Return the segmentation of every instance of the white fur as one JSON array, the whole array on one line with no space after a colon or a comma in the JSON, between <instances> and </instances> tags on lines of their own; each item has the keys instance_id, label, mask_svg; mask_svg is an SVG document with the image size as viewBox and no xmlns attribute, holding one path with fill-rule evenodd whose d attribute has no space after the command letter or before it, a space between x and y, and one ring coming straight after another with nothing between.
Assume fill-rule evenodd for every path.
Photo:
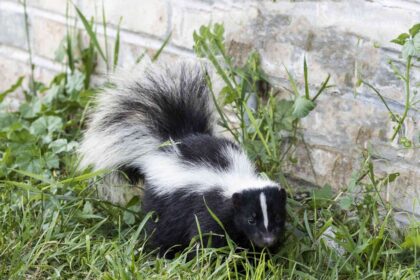
<instances>
[{"instance_id":1,"label":"white fur","mask_svg":"<svg viewBox=\"0 0 420 280\"><path fill-rule=\"evenodd\" d=\"M268 230L268 226L269 220L268 222L267 206L265 194L262 191L260 194L260 203L262 211L263 217L263 222L266 229L267 230Z\"/></svg>"},{"instance_id":2,"label":"white fur","mask_svg":"<svg viewBox=\"0 0 420 280\"><path fill-rule=\"evenodd\" d=\"M125 140L132 131L130 130L121 130L117 133L107 132L87 132L82 142L80 149L80 151L83 155L80 166L87 167L88 165L93 164L95 169L108 169L113 170L125 164L129 164L140 157L150 152L158 149L160 142L151 137L143 138L141 142L139 141L135 142L133 141L131 145L124 146L115 144Z\"/></svg>"},{"instance_id":3,"label":"white fur","mask_svg":"<svg viewBox=\"0 0 420 280\"><path fill-rule=\"evenodd\" d=\"M269 180L263 179L256 175L251 164L245 155L241 152L230 149L226 152L230 155L231 167L227 170L220 170L204 164L191 166L181 162L175 153L171 154L160 152L149 154L138 159L136 163L140 165L142 170L145 174L146 181L153 182L152 188L158 195L167 195L182 189L195 193L202 193L216 188L220 189L225 196L230 197L236 192L240 192L247 189L258 189L270 186L277 186L277 184Z\"/></svg>"}]
</instances>

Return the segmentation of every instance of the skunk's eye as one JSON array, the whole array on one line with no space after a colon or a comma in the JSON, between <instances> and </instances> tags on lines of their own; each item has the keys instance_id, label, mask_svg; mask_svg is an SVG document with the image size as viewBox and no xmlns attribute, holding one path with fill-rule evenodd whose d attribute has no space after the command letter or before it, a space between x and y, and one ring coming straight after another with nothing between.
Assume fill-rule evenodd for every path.
<instances>
[{"instance_id":1,"label":"skunk's eye","mask_svg":"<svg viewBox=\"0 0 420 280\"><path fill-rule=\"evenodd\" d=\"M253 219L252 217L248 219L248 223L251 225L255 225L256 221L254 217Z\"/></svg>"},{"instance_id":2,"label":"skunk's eye","mask_svg":"<svg viewBox=\"0 0 420 280\"><path fill-rule=\"evenodd\" d=\"M256 223L256 215L254 212L251 217L248 218L248 223L251 225L255 225Z\"/></svg>"},{"instance_id":3,"label":"skunk's eye","mask_svg":"<svg viewBox=\"0 0 420 280\"><path fill-rule=\"evenodd\" d=\"M280 223L282 220L280 216L276 216L275 218L275 222L278 223Z\"/></svg>"}]
</instances>

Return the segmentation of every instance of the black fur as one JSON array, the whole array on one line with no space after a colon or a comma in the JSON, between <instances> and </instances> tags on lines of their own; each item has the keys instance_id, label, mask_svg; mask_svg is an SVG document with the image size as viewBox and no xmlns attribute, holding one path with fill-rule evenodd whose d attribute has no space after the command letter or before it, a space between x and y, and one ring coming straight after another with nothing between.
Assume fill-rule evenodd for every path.
<instances>
[{"instance_id":1,"label":"black fur","mask_svg":"<svg viewBox=\"0 0 420 280\"><path fill-rule=\"evenodd\" d=\"M184 136L194 133L212 134L213 121L212 118L212 111L208 109L210 104L209 100L210 96L204 75L198 69L190 69L185 66L181 68L179 73L174 73L169 70L159 74L155 73L146 73L146 81L137 82L128 88L132 94L123 99L118 100L118 104L114 104L117 109L104 120L101 125L105 128L110 126L123 124L138 115L145 117L142 121L150 130L150 132L159 136L164 141L170 138L176 140Z\"/></svg>"},{"instance_id":2,"label":"black fur","mask_svg":"<svg viewBox=\"0 0 420 280\"><path fill-rule=\"evenodd\" d=\"M158 216L157 222L148 222L148 231L151 235L150 246L159 249L161 255L172 256L174 252L181 250L189 245L191 239L198 235L198 223L202 233L213 233L210 246L217 247L226 246L225 232L210 214L208 208L215 214L222 223L230 238L238 245L243 248L262 248L261 244L252 244L249 237L253 236L258 241L260 232L265 232L261 210L259 206L258 195L262 190L266 195L270 222L268 232L273 233L278 238L276 243L270 246L274 248L278 246L282 236L286 215L286 195L285 190L271 187L263 189L248 190L242 193L237 193L231 198L226 198L217 189L211 190L203 194L192 194L187 191L180 191L168 196L155 195L147 186L143 201L143 209L148 212L153 210ZM250 225L247 220L255 213L256 225ZM204 236L204 244L208 243L208 237Z\"/></svg>"},{"instance_id":3,"label":"black fur","mask_svg":"<svg viewBox=\"0 0 420 280\"><path fill-rule=\"evenodd\" d=\"M227 147L239 150L239 147L231 141L227 139L204 134L198 134L196 133L188 135L185 137L177 140L174 144L179 153L180 157L185 164L193 165L198 164L206 164L214 168L222 170L227 168L229 165L229 160L223 152ZM166 149L173 149L170 147Z\"/></svg>"},{"instance_id":4,"label":"black fur","mask_svg":"<svg viewBox=\"0 0 420 280\"><path fill-rule=\"evenodd\" d=\"M144 177L143 173L139 170L139 168L131 166L123 166L118 169L125 174L128 179L130 184L135 185L142 181L144 181Z\"/></svg>"}]
</instances>

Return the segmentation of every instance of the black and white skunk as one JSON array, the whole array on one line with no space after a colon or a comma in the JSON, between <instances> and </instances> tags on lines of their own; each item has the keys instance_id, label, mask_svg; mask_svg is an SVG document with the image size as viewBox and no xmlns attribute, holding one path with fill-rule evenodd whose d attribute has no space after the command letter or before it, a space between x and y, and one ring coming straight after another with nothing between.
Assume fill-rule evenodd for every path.
<instances>
[{"instance_id":1,"label":"black and white skunk","mask_svg":"<svg viewBox=\"0 0 420 280\"><path fill-rule=\"evenodd\" d=\"M253 165L239 146L227 139L216 136L212 99L201 67L183 64L175 69L158 66L147 67L137 78L124 77L118 81L114 81L115 85L99 94L96 107L92 114L81 145L82 166L92 165L94 169L119 170L125 172L133 185L141 179L145 181L142 202L143 211L154 211L158 217L157 222L150 222L148 228L151 238L152 246L158 248L163 252L178 245L178 250L188 246L192 238L198 234L198 223L202 233L215 233L211 240L211 246L218 247L225 245L224 231L210 214L208 208L219 218L228 234L239 246L247 248L259 248L277 246L284 228L286 213L286 192L275 182L259 177ZM124 180L115 171L107 181L116 184Z\"/></svg>"}]
</instances>

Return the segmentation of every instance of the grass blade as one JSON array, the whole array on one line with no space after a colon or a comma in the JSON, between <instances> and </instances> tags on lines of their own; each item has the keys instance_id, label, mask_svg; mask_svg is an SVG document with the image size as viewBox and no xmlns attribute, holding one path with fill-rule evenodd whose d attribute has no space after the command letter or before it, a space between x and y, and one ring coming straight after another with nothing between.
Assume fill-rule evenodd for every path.
<instances>
[{"instance_id":1,"label":"grass blade","mask_svg":"<svg viewBox=\"0 0 420 280\"><path fill-rule=\"evenodd\" d=\"M374 86L367 82L363 81L361 82L364 84L374 91L378 96L381 100L382 102L385 106L388 111L391 115L392 116L392 120L397 121L399 120L394 114L388 105L388 104L384 98L380 93Z\"/></svg>"},{"instance_id":2,"label":"grass blade","mask_svg":"<svg viewBox=\"0 0 420 280\"><path fill-rule=\"evenodd\" d=\"M146 51L143 51L136 60L135 63L135 64L139 64L146 55Z\"/></svg>"},{"instance_id":3,"label":"grass blade","mask_svg":"<svg viewBox=\"0 0 420 280\"><path fill-rule=\"evenodd\" d=\"M286 72L288 76L289 81L292 87L292 89L296 96L299 96L300 95L298 90L297 87L296 83L293 77L286 67L284 66Z\"/></svg>"},{"instance_id":4,"label":"grass blade","mask_svg":"<svg viewBox=\"0 0 420 280\"><path fill-rule=\"evenodd\" d=\"M107 59L98 41L96 34L93 30L91 25L81 11L74 5L75 8L77 13L83 24L85 29L87 32L94 45L105 62L107 62Z\"/></svg>"},{"instance_id":5,"label":"grass blade","mask_svg":"<svg viewBox=\"0 0 420 280\"><path fill-rule=\"evenodd\" d=\"M306 99L310 100L309 92L308 75L308 70L307 66L306 57L304 57L304 75L305 91L305 95Z\"/></svg>"},{"instance_id":6,"label":"grass blade","mask_svg":"<svg viewBox=\"0 0 420 280\"><path fill-rule=\"evenodd\" d=\"M37 180L43 182L47 183L51 183L49 179L46 178L42 175L36 174L22 170L11 169L17 173L21 174L21 175L29 177Z\"/></svg>"},{"instance_id":7,"label":"grass blade","mask_svg":"<svg viewBox=\"0 0 420 280\"><path fill-rule=\"evenodd\" d=\"M68 61L67 62L71 72L72 74L74 71L75 67L73 55L72 43L71 39L70 34L67 34L66 39L67 44L66 48L66 52Z\"/></svg>"},{"instance_id":8,"label":"grass blade","mask_svg":"<svg viewBox=\"0 0 420 280\"><path fill-rule=\"evenodd\" d=\"M73 182L77 182L84 181L88 179L108 173L110 171L104 170L100 170L98 171L97 171L85 174L72 178L65 179L59 182L59 183L63 184Z\"/></svg>"},{"instance_id":9,"label":"grass blade","mask_svg":"<svg viewBox=\"0 0 420 280\"><path fill-rule=\"evenodd\" d=\"M154 55L152 58L152 62L155 62L158 58L163 50L169 42L172 34L172 32L170 32L168 36L166 38L161 46L158 50Z\"/></svg>"},{"instance_id":10,"label":"grass blade","mask_svg":"<svg viewBox=\"0 0 420 280\"><path fill-rule=\"evenodd\" d=\"M13 92L22 85L22 82L24 78L24 76L20 76L22 77L19 77L15 84L14 84L8 89L3 92L0 93L0 103L2 102L7 95Z\"/></svg>"},{"instance_id":11,"label":"grass blade","mask_svg":"<svg viewBox=\"0 0 420 280\"><path fill-rule=\"evenodd\" d=\"M108 64L109 58L108 43L107 28L107 24L104 5L104 3L102 0L102 23L104 34L105 52L106 60L106 64L107 74L109 71L109 62Z\"/></svg>"},{"instance_id":12,"label":"grass blade","mask_svg":"<svg viewBox=\"0 0 420 280\"><path fill-rule=\"evenodd\" d=\"M113 62L113 69L115 72L116 67L118 64L119 55L120 45L120 28L122 20L122 17L120 17L120 18L117 29L115 45L114 44Z\"/></svg>"},{"instance_id":13,"label":"grass blade","mask_svg":"<svg viewBox=\"0 0 420 280\"><path fill-rule=\"evenodd\" d=\"M267 154L270 156L272 156L272 154L269 148L264 136L259 128L260 127L257 122L252 112L245 103L244 106L244 107L248 115L249 119L251 122L251 123L256 130L256 132L257 132L261 142L266 150Z\"/></svg>"},{"instance_id":14,"label":"grass blade","mask_svg":"<svg viewBox=\"0 0 420 280\"><path fill-rule=\"evenodd\" d=\"M317 93L312 99L312 101L315 101L324 90L329 87L328 84L329 81L331 76L329 73L326 79L325 79Z\"/></svg>"}]
</instances>

